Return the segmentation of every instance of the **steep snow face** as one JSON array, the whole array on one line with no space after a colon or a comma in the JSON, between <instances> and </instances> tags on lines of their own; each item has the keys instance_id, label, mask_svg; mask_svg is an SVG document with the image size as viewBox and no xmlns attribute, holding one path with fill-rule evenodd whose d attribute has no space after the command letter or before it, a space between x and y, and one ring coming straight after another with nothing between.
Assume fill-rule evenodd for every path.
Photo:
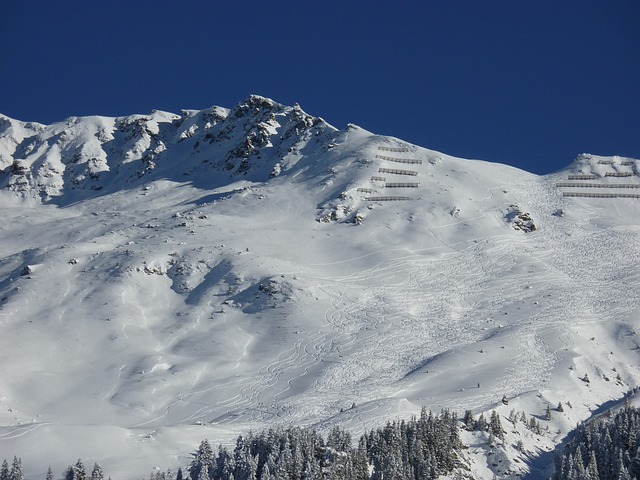
<instances>
[{"instance_id":1,"label":"steep snow face","mask_svg":"<svg viewBox=\"0 0 640 480\"><path fill-rule=\"evenodd\" d=\"M548 406L566 405L535 434L518 424L508 429L506 448L483 458L478 436L469 435L469 468L476 479L527 470L526 460L559 442L573 426L605 402L618 399L639 381L637 331L640 326L640 205L640 160L582 155L564 171L541 177L504 165L460 159L366 131L352 124L340 131L299 109L254 96L235 107L115 118L91 117L45 126L1 119L0 144L3 220L0 226L0 452L21 456L32 477L42 477L49 463L57 473L81 456L86 464L97 459L112 478L146 477L152 467L184 466L200 440L227 441L246 430L293 423L324 429L338 423L357 433L391 419L418 413L420 406L501 413L505 425L511 408L542 419ZM525 453L509 447L523 439Z\"/></svg>"}]
</instances>

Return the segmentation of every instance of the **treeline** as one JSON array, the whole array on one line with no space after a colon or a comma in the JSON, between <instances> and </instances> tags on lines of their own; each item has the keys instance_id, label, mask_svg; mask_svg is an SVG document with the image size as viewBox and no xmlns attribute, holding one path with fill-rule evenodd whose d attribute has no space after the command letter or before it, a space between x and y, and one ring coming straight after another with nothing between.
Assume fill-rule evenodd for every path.
<instances>
[{"instance_id":1,"label":"treeline","mask_svg":"<svg viewBox=\"0 0 640 480\"><path fill-rule=\"evenodd\" d=\"M188 475L193 480L295 480L299 479L354 480L375 480L386 479L409 480L430 480L451 472L459 464L458 451L463 447L459 437L457 416L445 410L437 416L423 409L420 416L407 421L393 422L361 436L357 447L353 447L351 434L335 426L328 435L326 441L316 431L293 427L282 429L271 429L265 432L238 437L235 447L232 451L221 445L215 453L208 442L204 440L199 447L188 469Z\"/></svg>"},{"instance_id":2,"label":"treeline","mask_svg":"<svg viewBox=\"0 0 640 480\"><path fill-rule=\"evenodd\" d=\"M640 409L626 405L614 415L609 412L598 418L586 424L581 424L576 428L573 438L565 447L561 456L556 458L556 466L553 480L627 480L640 479Z\"/></svg>"},{"instance_id":3,"label":"treeline","mask_svg":"<svg viewBox=\"0 0 640 480\"><path fill-rule=\"evenodd\" d=\"M219 446L214 450L208 440L203 440L193 455L193 459L185 470L179 469L176 473L156 471L150 475L150 480L388 480L433 480L461 466L458 453L463 446L459 436L459 424L456 414L445 410L436 415L423 408L419 417L408 420L389 422L383 427L363 434L355 446L350 433L337 426L333 428L325 438L314 430L297 427L271 429L238 437L234 447ZM97 463L89 474L80 459L74 465L70 465L62 477L65 480L105 480L102 470ZM13 464L3 463L0 480L24 480L21 460L15 457ZM49 468L45 480L55 480Z\"/></svg>"},{"instance_id":4,"label":"treeline","mask_svg":"<svg viewBox=\"0 0 640 480\"><path fill-rule=\"evenodd\" d=\"M81 459L78 459L76 463L68 467L63 477L64 480L104 480L104 477L101 466L96 462L90 474L88 474ZM20 457L15 457L10 467L7 460L4 460L0 469L0 480L25 480L23 470L22 461ZM51 467L49 467L44 480L54 480L54 475Z\"/></svg>"}]
</instances>

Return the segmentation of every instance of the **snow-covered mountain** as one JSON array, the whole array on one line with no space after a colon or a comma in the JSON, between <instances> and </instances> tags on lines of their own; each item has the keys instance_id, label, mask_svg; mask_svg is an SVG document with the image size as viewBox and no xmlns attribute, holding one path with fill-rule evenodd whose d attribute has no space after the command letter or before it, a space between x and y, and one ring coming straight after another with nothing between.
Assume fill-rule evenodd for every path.
<instances>
[{"instance_id":1,"label":"snow-covered mountain","mask_svg":"<svg viewBox=\"0 0 640 480\"><path fill-rule=\"evenodd\" d=\"M49 463L57 473L79 457L100 463L113 479L146 477L152 467L184 466L203 437L217 444L249 430L294 424L326 430L336 423L356 433L419 412L421 407L479 413L497 410L508 426L504 448L489 448L482 434L467 434L469 472L476 478L510 478L529 470L531 478L543 478L550 451L577 423L639 384L640 267L640 160L583 154L562 171L542 177L500 164L456 158L350 125L341 130L294 108L254 95L235 107L120 117L76 117L48 126L0 117L0 425L0 458L22 457L29 478L43 478ZM506 420L513 409L541 419L544 429L541 436ZM547 406L555 410L550 420L544 419ZM520 439L526 451L513 447Z\"/></svg>"}]
</instances>

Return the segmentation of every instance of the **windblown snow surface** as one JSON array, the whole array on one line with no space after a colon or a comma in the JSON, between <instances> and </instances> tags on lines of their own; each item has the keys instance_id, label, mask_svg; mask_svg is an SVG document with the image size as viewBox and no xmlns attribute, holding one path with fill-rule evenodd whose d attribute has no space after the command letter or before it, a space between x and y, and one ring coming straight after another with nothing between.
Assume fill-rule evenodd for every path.
<instances>
[{"instance_id":1,"label":"windblown snow surface","mask_svg":"<svg viewBox=\"0 0 640 480\"><path fill-rule=\"evenodd\" d=\"M48 464L58 475L79 458L91 466L96 460L113 479L145 478L153 468L185 467L201 439L232 443L239 434L279 425L302 425L325 431L335 424L359 433L418 413L420 408L500 413L507 433L504 448L488 447L485 434L464 432L466 473L476 478L546 478L555 448L576 424L619 400L640 381L637 331L640 327L640 197L640 160L582 154L563 171L542 177L500 164L454 158L350 125L341 131L295 108L253 95L236 107L112 118L100 117L73 118L48 126L0 117L0 366L0 458L22 457L27 478L44 478ZM506 420L511 408L539 419L545 430L541 436ZM551 420L543 419L547 405L554 410ZM526 446L523 454L513 447L519 439ZM571 405L556 413L558 402Z\"/></svg>"}]
</instances>

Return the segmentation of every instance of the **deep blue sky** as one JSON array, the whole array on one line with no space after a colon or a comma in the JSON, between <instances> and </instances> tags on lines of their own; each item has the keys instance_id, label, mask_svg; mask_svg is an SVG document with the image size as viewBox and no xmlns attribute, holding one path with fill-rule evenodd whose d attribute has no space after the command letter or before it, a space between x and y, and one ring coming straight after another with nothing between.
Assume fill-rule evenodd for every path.
<instances>
[{"instance_id":1,"label":"deep blue sky","mask_svg":"<svg viewBox=\"0 0 640 480\"><path fill-rule=\"evenodd\" d=\"M396 136L416 144L466 158L476 158L510 164L537 173L547 173L568 165L580 152L640 157L640 0L396 1L203 1L102 1L0 0L0 112L16 119L49 123L73 116L96 114L113 116L149 112L154 108L176 112L183 108L232 107L253 92L286 104L300 103L304 110L340 128L351 122L376 133Z\"/></svg>"}]
</instances>

